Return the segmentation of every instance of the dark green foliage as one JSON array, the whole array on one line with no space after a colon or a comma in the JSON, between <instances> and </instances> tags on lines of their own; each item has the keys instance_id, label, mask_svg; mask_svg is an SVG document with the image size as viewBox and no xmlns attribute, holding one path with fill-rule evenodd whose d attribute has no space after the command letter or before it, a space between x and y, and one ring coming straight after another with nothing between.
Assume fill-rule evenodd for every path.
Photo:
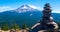
<instances>
[{"instance_id":1,"label":"dark green foliage","mask_svg":"<svg viewBox=\"0 0 60 32\"><path fill-rule=\"evenodd\" d=\"M14 23L11 28L11 29L15 29L16 31L16 29L20 29L19 25L18 25L15 23Z\"/></svg>"},{"instance_id":2,"label":"dark green foliage","mask_svg":"<svg viewBox=\"0 0 60 32\"><path fill-rule=\"evenodd\" d=\"M27 28L27 25L25 24L24 23L22 28L25 29Z\"/></svg>"},{"instance_id":3,"label":"dark green foliage","mask_svg":"<svg viewBox=\"0 0 60 32\"><path fill-rule=\"evenodd\" d=\"M6 23L13 24L16 20L16 23L22 26L23 26L23 22L26 22L29 27L30 25L30 27L35 24L38 20L40 20L41 15L42 17L42 12L41 12L38 10L33 10L35 11L31 12L20 13L8 11L0 13L0 24L3 22L8 22ZM30 14L33 14L31 17ZM31 24L31 25L28 24L32 23ZM12 11L14 11L13 9ZM33 21L35 22L32 22Z\"/></svg>"},{"instance_id":4,"label":"dark green foliage","mask_svg":"<svg viewBox=\"0 0 60 32\"><path fill-rule=\"evenodd\" d=\"M31 27L32 26L39 20L41 19L42 15L42 11L34 10L33 12L30 12L20 13L8 11L0 13L0 24L1 26L2 22L6 22L10 24L7 25L13 24L15 20L16 22L18 22L16 23L22 26L23 22L26 22L27 26ZM59 21L60 19L60 13L52 13L52 15L55 20L55 21ZM30 16L31 13L32 13L34 15ZM12 11L14 11L13 9ZM56 17L56 15L57 15L57 16ZM32 25L29 25L30 24Z\"/></svg>"},{"instance_id":5,"label":"dark green foliage","mask_svg":"<svg viewBox=\"0 0 60 32\"><path fill-rule=\"evenodd\" d=\"M10 28L7 23L3 23L1 29L2 30L6 31L10 29Z\"/></svg>"}]
</instances>

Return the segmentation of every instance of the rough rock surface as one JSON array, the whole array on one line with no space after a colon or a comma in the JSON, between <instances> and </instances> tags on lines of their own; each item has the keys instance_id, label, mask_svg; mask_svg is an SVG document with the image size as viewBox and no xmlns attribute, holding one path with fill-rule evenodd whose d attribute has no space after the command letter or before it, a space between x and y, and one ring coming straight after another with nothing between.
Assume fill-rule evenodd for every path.
<instances>
[{"instance_id":1,"label":"rough rock surface","mask_svg":"<svg viewBox=\"0 0 60 32\"><path fill-rule=\"evenodd\" d=\"M41 21L34 25L31 30L30 32L44 32L46 29L46 32L49 30L53 31L51 30L57 30L58 28L58 24L54 22L54 20L52 16L50 15L52 14L51 11L53 11L49 8L51 8L48 2L47 4L45 4L43 12L42 10L43 14Z\"/></svg>"}]
</instances>

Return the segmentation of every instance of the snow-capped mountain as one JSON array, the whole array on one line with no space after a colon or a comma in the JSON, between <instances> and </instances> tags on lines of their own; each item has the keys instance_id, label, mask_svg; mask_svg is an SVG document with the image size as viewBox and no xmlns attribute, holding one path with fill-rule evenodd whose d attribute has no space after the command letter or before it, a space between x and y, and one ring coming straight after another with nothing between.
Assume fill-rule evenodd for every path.
<instances>
[{"instance_id":1,"label":"snow-capped mountain","mask_svg":"<svg viewBox=\"0 0 60 32\"><path fill-rule=\"evenodd\" d=\"M35 7L34 8L28 5L22 5L22 6L16 9L17 10L13 10L2 12L0 14L0 26L3 22L7 22L10 26L11 25L15 22L19 25L21 25L22 27L23 23L25 23L28 25L26 26L30 26L29 27L33 25L38 21L40 21L40 20L42 16L42 11L38 10L39 9L34 9ZM52 13L52 15L55 21L60 21L60 13ZM22 12L23 12L23 13L22 14ZM56 17L56 15L57 15L57 16Z\"/></svg>"},{"instance_id":2,"label":"snow-capped mountain","mask_svg":"<svg viewBox=\"0 0 60 32\"><path fill-rule=\"evenodd\" d=\"M35 9L29 5L22 5L22 6L15 10L17 12L21 13L21 12L34 11ZM36 9L36 10L38 10Z\"/></svg>"}]
</instances>

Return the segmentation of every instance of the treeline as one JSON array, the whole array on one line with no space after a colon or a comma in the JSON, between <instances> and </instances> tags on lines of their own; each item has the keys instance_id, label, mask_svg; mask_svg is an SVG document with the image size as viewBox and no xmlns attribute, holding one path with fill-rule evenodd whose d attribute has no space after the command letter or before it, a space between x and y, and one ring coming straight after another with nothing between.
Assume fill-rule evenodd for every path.
<instances>
[{"instance_id":1,"label":"treeline","mask_svg":"<svg viewBox=\"0 0 60 32\"><path fill-rule=\"evenodd\" d=\"M0 28L0 29L5 31L13 29L16 30L17 29L21 30L19 29L26 29L27 27L28 26L24 23L22 27L21 27L17 24L15 23L11 25L11 26L6 23L3 23Z\"/></svg>"},{"instance_id":2,"label":"treeline","mask_svg":"<svg viewBox=\"0 0 60 32\"><path fill-rule=\"evenodd\" d=\"M28 27L25 22L22 26L22 27L16 23L15 23L11 25L6 24L8 23L3 23L2 25L1 23L0 29L5 31L13 29L16 29L14 30L19 29L19 30L22 29L30 28L32 27ZM58 25L60 30L60 22L56 22Z\"/></svg>"}]
</instances>

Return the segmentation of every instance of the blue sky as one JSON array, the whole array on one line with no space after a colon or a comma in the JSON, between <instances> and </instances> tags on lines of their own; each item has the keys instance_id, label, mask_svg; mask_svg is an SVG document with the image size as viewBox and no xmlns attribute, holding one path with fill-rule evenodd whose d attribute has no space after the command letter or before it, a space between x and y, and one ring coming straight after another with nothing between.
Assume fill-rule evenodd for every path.
<instances>
[{"instance_id":1,"label":"blue sky","mask_svg":"<svg viewBox=\"0 0 60 32\"><path fill-rule=\"evenodd\" d=\"M19 8L21 5L25 5L26 4L36 7L40 10L42 10L44 6L45 3L50 3L50 4L52 8L53 12L60 13L60 0L0 0L0 12L8 10L11 10Z\"/></svg>"}]
</instances>

